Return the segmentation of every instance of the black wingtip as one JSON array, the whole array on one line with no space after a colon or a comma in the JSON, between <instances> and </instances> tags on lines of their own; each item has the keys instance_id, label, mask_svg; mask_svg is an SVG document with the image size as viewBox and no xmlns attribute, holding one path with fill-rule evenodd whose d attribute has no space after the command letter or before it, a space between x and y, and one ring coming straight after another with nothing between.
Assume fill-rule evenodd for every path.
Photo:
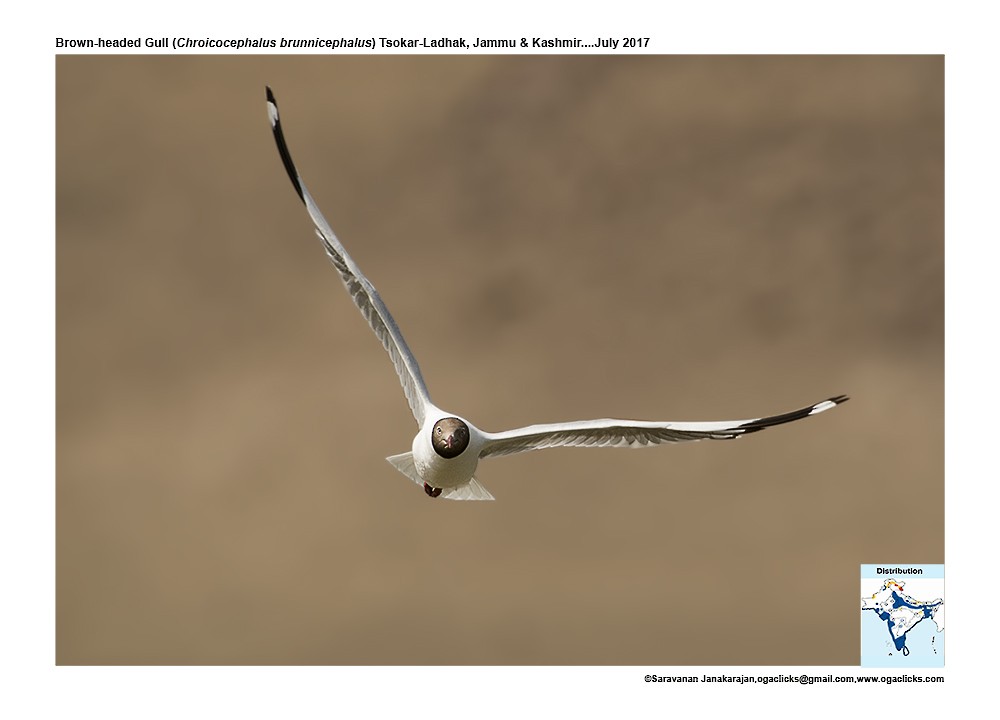
<instances>
[{"instance_id":1,"label":"black wingtip","mask_svg":"<svg viewBox=\"0 0 1000 720\"><path fill-rule=\"evenodd\" d=\"M265 85L267 99L269 116L276 144L287 173L297 193L305 205L305 200L298 174L285 141L282 129L276 100L270 87Z\"/></svg>"},{"instance_id":2,"label":"black wingtip","mask_svg":"<svg viewBox=\"0 0 1000 720\"><path fill-rule=\"evenodd\" d=\"M810 406L786 413L757 419L741 425L740 428L747 434L767 428L805 418L831 408L828 404L838 405L850 399L847 395L839 395Z\"/></svg>"}]
</instances>

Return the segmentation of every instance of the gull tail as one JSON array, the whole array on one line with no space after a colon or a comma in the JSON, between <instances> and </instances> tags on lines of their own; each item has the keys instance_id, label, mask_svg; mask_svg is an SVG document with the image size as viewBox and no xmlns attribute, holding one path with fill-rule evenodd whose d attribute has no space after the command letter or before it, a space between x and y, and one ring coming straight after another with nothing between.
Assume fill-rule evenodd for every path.
<instances>
[{"instance_id":1,"label":"gull tail","mask_svg":"<svg viewBox=\"0 0 1000 720\"><path fill-rule=\"evenodd\" d=\"M413 459L412 452L400 454L387 457L386 460L400 472L412 480L413 482L422 487L424 482L417 473Z\"/></svg>"},{"instance_id":2,"label":"gull tail","mask_svg":"<svg viewBox=\"0 0 1000 720\"><path fill-rule=\"evenodd\" d=\"M458 487L445 489L441 497L451 500L494 500L492 494L483 487L476 479L472 478L467 484ZM385 458L392 466L423 488L424 482L417 473L411 452L400 454Z\"/></svg>"},{"instance_id":3,"label":"gull tail","mask_svg":"<svg viewBox=\"0 0 1000 720\"><path fill-rule=\"evenodd\" d=\"M442 493L442 497L451 500L475 500L492 501L494 498L491 493L487 490L473 477L467 484L455 488L451 488Z\"/></svg>"}]
</instances>

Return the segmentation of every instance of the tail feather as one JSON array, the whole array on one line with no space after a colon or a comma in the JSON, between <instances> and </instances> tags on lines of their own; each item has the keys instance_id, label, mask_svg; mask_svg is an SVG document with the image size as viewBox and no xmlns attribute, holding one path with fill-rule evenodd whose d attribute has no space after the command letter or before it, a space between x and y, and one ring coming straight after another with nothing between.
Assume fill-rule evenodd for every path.
<instances>
[{"instance_id":1,"label":"tail feather","mask_svg":"<svg viewBox=\"0 0 1000 720\"><path fill-rule=\"evenodd\" d=\"M422 487L424 482L417 473L413 459L412 452L400 454L387 457L386 460L400 472L409 478L415 483Z\"/></svg>"},{"instance_id":2,"label":"tail feather","mask_svg":"<svg viewBox=\"0 0 1000 720\"><path fill-rule=\"evenodd\" d=\"M494 498L491 493L487 490L473 477L467 484L454 488L449 488L442 493L442 497L451 500L473 500L492 501Z\"/></svg>"},{"instance_id":3,"label":"tail feather","mask_svg":"<svg viewBox=\"0 0 1000 720\"><path fill-rule=\"evenodd\" d=\"M440 497L452 500L480 500L489 501L494 500L492 494L481 485L476 479L472 478L467 484L454 488L446 488ZM413 459L412 452L408 452L385 458L392 466L423 488L424 482L417 473Z\"/></svg>"}]
</instances>

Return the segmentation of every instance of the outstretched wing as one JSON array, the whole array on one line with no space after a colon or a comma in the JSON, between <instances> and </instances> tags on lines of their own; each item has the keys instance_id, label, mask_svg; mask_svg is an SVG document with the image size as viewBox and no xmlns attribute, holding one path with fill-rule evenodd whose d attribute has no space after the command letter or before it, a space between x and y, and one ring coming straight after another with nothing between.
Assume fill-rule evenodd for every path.
<instances>
[{"instance_id":1,"label":"outstretched wing","mask_svg":"<svg viewBox=\"0 0 1000 720\"><path fill-rule=\"evenodd\" d=\"M486 440L480 453L481 458L511 454L553 447L641 447L706 439L733 439L774 426L794 421L826 411L846 401L849 397L841 395L792 412L757 419L713 422L650 422L608 419L537 425L496 433L484 433Z\"/></svg>"},{"instance_id":2,"label":"outstretched wing","mask_svg":"<svg viewBox=\"0 0 1000 720\"><path fill-rule=\"evenodd\" d=\"M296 191L304 203L329 258L340 274L348 292L391 358L412 412L419 427L423 424L426 408L430 403L429 395L416 360L409 349L397 325L374 287L364 275L339 241L307 190L291 158L282 130L276 101L269 86L267 92L268 113L272 129L280 156Z\"/></svg>"}]
</instances>

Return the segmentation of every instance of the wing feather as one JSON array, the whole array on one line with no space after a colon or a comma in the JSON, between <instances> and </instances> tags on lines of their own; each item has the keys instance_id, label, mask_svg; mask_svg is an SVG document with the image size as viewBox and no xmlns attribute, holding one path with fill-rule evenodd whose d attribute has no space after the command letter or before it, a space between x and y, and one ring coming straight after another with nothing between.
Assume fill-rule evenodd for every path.
<instances>
[{"instance_id":1,"label":"wing feather","mask_svg":"<svg viewBox=\"0 0 1000 720\"><path fill-rule=\"evenodd\" d=\"M536 425L497 433L484 433L486 440L480 453L481 458L512 454L554 447L642 447L707 439L733 439L774 426L805 418L825 411L848 400L848 396L840 395L791 412L754 419L714 422L653 422L607 419Z\"/></svg>"},{"instance_id":2,"label":"wing feather","mask_svg":"<svg viewBox=\"0 0 1000 720\"><path fill-rule=\"evenodd\" d=\"M406 343L401 332L375 288L367 279L339 241L306 188L293 162L284 137L279 117L277 103L269 86L267 90L268 113L272 129L281 159L296 191L306 207L329 259L339 273L347 291L388 354L399 377L404 393L417 424L422 426L430 398L418 364Z\"/></svg>"}]
</instances>

